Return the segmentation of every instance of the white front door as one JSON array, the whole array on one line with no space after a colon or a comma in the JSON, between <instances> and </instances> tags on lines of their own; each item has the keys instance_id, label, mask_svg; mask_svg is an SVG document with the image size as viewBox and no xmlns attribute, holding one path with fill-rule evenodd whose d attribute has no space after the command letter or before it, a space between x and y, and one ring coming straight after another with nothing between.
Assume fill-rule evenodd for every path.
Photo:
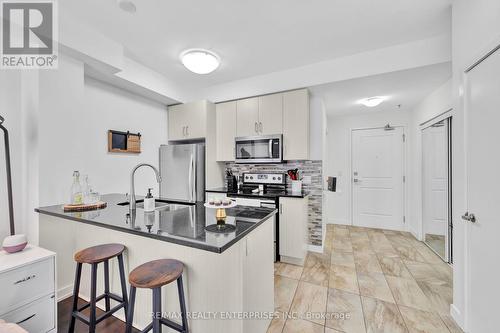
<instances>
[{"instance_id":1,"label":"white front door","mask_svg":"<svg viewBox=\"0 0 500 333\"><path fill-rule=\"evenodd\" d=\"M383 128L377 129L352 130L352 224L358 226L399 230L403 230L403 198L404 194L403 187L403 170L404 166L403 159L404 154L403 133L403 128L398 127L388 130Z\"/></svg>"},{"instance_id":2,"label":"white front door","mask_svg":"<svg viewBox=\"0 0 500 333\"><path fill-rule=\"evenodd\" d=\"M500 202L500 155L498 147L500 140L500 51L496 51L482 62L466 74L465 113L467 186L466 195L468 216L461 222L466 224L467 251L468 255L466 268L468 295L467 308L468 332L498 332L498 324L496 320L498 313L498 307L496 303L500 298L500 219L497 209ZM474 214L475 220L471 218L470 214Z\"/></svg>"}]
</instances>

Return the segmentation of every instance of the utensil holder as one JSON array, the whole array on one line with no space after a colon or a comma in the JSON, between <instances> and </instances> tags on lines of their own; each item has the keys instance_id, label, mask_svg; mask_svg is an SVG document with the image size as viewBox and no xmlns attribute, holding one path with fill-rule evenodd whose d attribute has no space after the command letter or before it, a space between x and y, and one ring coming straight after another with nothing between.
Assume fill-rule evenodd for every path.
<instances>
[{"instance_id":1,"label":"utensil holder","mask_svg":"<svg viewBox=\"0 0 500 333\"><path fill-rule=\"evenodd\" d=\"M301 193L302 191L302 181L298 180L292 180L291 183L291 189L293 193Z\"/></svg>"}]
</instances>

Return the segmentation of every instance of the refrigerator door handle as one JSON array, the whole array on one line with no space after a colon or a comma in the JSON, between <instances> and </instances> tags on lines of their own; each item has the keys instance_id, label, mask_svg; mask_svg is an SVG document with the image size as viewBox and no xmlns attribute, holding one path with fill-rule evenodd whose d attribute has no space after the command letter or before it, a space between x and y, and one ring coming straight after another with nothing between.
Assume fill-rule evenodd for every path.
<instances>
[{"instance_id":1,"label":"refrigerator door handle","mask_svg":"<svg viewBox=\"0 0 500 333\"><path fill-rule=\"evenodd\" d=\"M191 154L190 158L189 171L188 178L188 182L190 197L191 202L193 199L193 189L192 191L193 185L192 183L193 179L193 163L194 163L193 159L193 155Z\"/></svg>"},{"instance_id":2,"label":"refrigerator door handle","mask_svg":"<svg viewBox=\"0 0 500 333\"><path fill-rule=\"evenodd\" d=\"M198 174L198 170L197 159L198 149L196 149L192 156L193 165L192 180L192 201L195 202L197 201L197 181L196 179Z\"/></svg>"}]
</instances>

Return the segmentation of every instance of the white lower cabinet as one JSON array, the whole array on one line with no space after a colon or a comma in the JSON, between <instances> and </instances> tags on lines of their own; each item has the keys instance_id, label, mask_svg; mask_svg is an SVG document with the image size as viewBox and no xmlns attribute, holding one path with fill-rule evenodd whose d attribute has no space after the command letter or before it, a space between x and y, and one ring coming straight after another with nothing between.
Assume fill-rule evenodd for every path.
<instances>
[{"instance_id":1,"label":"white lower cabinet","mask_svg":"<svg viewBox=\"0 0 500 333\"><path fill-rule=\"evenodd\" d=\"M10 254L0 250L0 284L1 288L0 303L0 319L10 323L15 323L31 333L44 333L56 331L56 313L55 286L55 253L35 246L28 246L21 252Z\"/></svg>"},{"instance_id":2,"label":"white lower cabinet","mask_svg":"<svg viewBox=\"0 0 500 333\"><path fill-rule=\"evenodd\" d=\"M273 227L276 219L272 217L247 236L243 241L243 251L242 255L243 271L243 312L250 314L252 313L265 315L274 311L274 256ZM243 333L266 332L271 321L270 318L260 318L256 317L243 320Z\"/></svg>"},{"instance_id":3,"label":"white lower cabinet","mask_svg":"<svg viewBox=\"0 0 500 333\"><path fill-rule=\"evenodd\" d=\"M2 297L0 297L0 313L4 313L13 308L29 302L30 301L49 294L54 291L53 281L54 279L54 265L53 260L49 259L23 266L0 274L0 286L2 286Z\"/></svg>"},{"instance_id":4,"label":"white lower cabinet","mask_svg":"<svg viewBox=\"0 0 500 333\"><path fill-rule=\"evenodd\" d=\"M55 319L54 315L55 301L55 295L50 296L46 296L25 306L10 312L2 316L3 320L9 323L16 323L30 333L42 333L49 332L55 328Z\"/></svg>"},{"instance_id":5,"label":"white lower cabinet","mask_svg":"<svg viewBox=\"0 0 500 333\"><path fill-rule=\"evenodd\" d=\"M289 263L303 265L307 252L307 232L308 210L308 198L293 198L283 197L279 199L279 245L281 261Z\"/></svg>"}]
</instances>

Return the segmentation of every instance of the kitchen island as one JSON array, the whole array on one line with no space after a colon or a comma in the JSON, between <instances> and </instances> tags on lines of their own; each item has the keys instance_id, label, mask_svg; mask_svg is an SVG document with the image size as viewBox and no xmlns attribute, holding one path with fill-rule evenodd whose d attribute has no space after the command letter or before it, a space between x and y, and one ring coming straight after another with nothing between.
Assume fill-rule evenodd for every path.
<instances>
[{"instance_id":1,"label":"kitchen island","mask_svg":"<svg viewBox=\"0 0 500 333\"><path fill-rule=\"evenodd\" d=\"M202 203L190 204L179 202L166 204L150 214L138 209L131 215L124 195L109 194L102 197L107 204L106 208L96 211L65 213L61 205L37 208L40 215L40 245L57 253L57 286L59 300L72 294L75 263L72 256L76 251L90 246L107 243L120 243L128 247L125 256L125 268L127 272L147 261L164 258L172 258L182 261L185 266L184 276L187 307L191 332L266 332L274 308L273 243L273 228L276 209L238 206L227 210L226 223L236 225L236 231L229 233L214 233L205 231L205 226L216 223L215 210L205 208ZM136 298L136 308L133 325L142 330L151 320L151 292L147 290L138 290ZM179 311L179 302L175 283L163 288L163 303L164 315L175 316ZM115 261L110 261L111 292L120 293L118 265ZM84 267L79 297L88 300L90 283L89 267ZM98 294L103 291L102 274L99 274ZM124 321L123 310L115 314ZM103 302L97 305L104 308Z\"/></svg>"}]
</instances>

